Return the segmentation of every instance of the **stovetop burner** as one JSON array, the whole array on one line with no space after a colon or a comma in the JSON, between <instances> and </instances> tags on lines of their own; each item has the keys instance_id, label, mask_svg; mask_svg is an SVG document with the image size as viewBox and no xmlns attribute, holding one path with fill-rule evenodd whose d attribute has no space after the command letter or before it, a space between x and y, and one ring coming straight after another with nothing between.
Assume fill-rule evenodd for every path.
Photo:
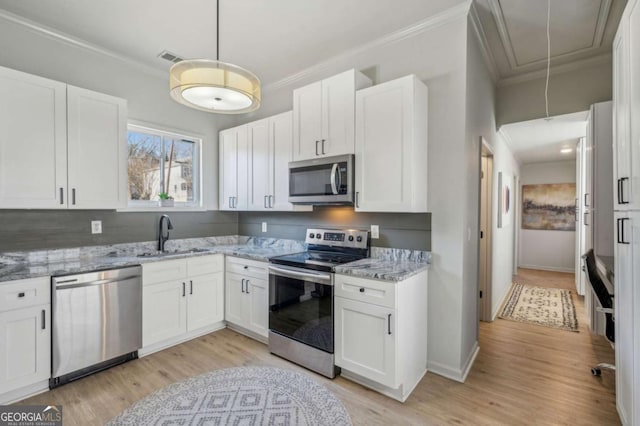
<instances>
[{"instance_id":1,"label":"stovetop burner","mask_svg":"<svg viewBox=\"0 0 640 426\"><path fill-rule=\"evenodd\" d=\"M271 263L291 266L323 271L332 271L333 267L342 264L358 260L369 256L369 240L368 231L354 230L336 230L308 229L307 234L306 241L309 245L307 251L269 258Z\"/></svg>"}]
</instances>

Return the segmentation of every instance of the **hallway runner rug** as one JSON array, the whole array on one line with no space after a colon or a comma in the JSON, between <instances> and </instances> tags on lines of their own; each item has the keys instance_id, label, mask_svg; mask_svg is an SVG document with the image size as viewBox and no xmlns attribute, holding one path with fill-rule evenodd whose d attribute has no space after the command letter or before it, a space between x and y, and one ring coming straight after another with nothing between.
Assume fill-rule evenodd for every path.
<instances>
[{"instance_id":1,"label":"hallway runner rug","mask_svg":"<svg viewBox=\"0 0 640 426\"><path fill-rule=\"evenodd\" d=\"M307 425L331 425L348 426L352 424L349 415L340 400L324 386L316 382L305 374L274 367L239 367L218 370L172 384L144 398L107 423L108 426L125 425L137 426L148 425Z\"/></svg>"},{"instance_id":2,"label":"hallway runner rug","mask_svg":"<svg viewBox=\"0 0 640 426\"><path fill-rule=\"evenodd\" d=\"M575 309L570 290L564 289L537 287L514 283L500 315L498 318L534 324L571 331L578 332L578 323Z\"/></svg>"}]
</instances>

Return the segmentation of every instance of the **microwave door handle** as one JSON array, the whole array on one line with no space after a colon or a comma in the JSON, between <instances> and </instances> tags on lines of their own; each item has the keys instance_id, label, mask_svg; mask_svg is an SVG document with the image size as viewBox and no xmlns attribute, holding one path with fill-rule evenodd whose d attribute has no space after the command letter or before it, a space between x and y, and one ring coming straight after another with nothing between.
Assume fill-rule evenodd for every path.
<instances>
[{"instance_id":1,"label":"microwave door handle","mask_svg":"<svg viewBox=\"0 0 640 426\"><path fill-rule=\"evenodd\" d=\"M331 174L331 185L332 191L334 195L338 195L338 190L336 184L336 173L338 169L338 163L334 163L332 167Z\"/></svg>"}]
</instances>

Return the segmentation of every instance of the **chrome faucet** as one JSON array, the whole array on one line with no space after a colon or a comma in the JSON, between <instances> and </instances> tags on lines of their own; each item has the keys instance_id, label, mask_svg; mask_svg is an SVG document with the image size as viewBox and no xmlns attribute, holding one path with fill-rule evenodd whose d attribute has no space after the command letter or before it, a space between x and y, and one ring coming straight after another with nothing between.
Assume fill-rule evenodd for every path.
<instances>
[{"instance_id":1,"label":"chrome faucet","mask_svg":"<svg viewBox=\"0 0 640 426\"><path fill-rule=\"evenodd\" d=\"M169 230L173 229L172 224L168 215L164 214L160 217L159 224L158 250L164 253L165 249L164 247L167 240L169 240ZM166 221L167 225L166 234L165 236L163 224Z\"/></svg>"}]
</instances>

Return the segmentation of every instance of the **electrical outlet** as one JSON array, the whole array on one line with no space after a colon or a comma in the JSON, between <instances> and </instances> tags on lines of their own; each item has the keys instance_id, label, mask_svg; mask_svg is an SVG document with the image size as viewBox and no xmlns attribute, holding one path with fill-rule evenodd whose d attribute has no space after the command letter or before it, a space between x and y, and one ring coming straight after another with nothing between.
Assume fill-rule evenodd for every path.
<instances>
[{"instance_id":1,"label":"electrical outlet","mask_svg":"<svg viewBox=\"0 0 640 426\"><path fill-rule=\"evenodd\" d=\"M262 230L263 234L265 232L267 232L267 222L262 222Z\"/></svg>"},{"instance_id":2,"label":"electrical outlet","mask_svg":"<svg viewBox=\"0 0 640 426\"><path fill-rule=\"evenodd\" d=\"M379 225L371 225L371 238L376 239L380 238L379 237Z\"/></svg>"},{"instance_id":3,"label":"electrical outlet","mask_svg":"<svg viewBox=\"0 0 640 426\"><path fill-rule=\"evenodd\" d=\"M92 234L101 234L102 232L102 222L99 220L95 221L91 221L91 230Z\"/></svg>"}]
</instances>

